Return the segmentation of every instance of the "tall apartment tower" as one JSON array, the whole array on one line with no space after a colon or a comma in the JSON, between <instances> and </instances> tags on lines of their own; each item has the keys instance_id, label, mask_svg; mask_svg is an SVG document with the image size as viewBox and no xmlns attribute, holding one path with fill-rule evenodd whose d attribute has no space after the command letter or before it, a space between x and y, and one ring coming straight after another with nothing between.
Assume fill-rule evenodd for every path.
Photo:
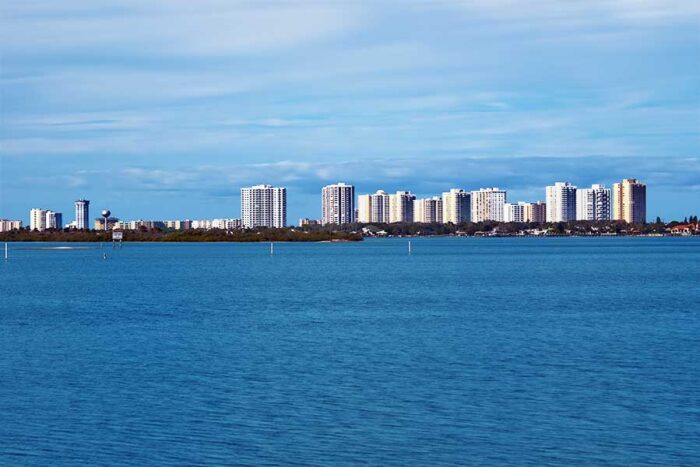
<instances>
[{"instance_id":1,"label":"tall apartment tower","mask_svg":"<svg viewBox=\"0 0 700 467\"><path fill-rule=\"evenodd\" d=\"M620 183L613 184L613 219L625 221L629 223L642 223L646 222L646 185L640 182L636 179L625 179Z\"/></svg>"},{"instance_id":2,"label":"tall apartment tower","mask_svg":"<svg viewBox=\"0 0 700 467\"><path fill-rule=\"evenodd\" d=\"M576 194L576 220L583 220L594 221L601 220L611 220L610 208L611 204L611 190L599 184L593 184L591 188L577 189Z\"/></svg>"},{"instance_id":3,"label":"tall apartment tower","mask_svg":"<svg viewBox=\"0 0 700 467\"><path fill-rule=\"evenodd\" d=\"M495 187L493 188L483 188L478 191L471 192L471 214L472 222L493 221L504 222L504 206L507 200L507 192Z\"/></svg>"},{"instance_id":4,"label":"tall apartment tower","mask_svg":"<svg viewBox=\"0 0 700 467\"><path fill-rule=\"evenodd\" d=\"M539 201L535 203L527 203L525 207L524 214L524 222L542 223L546 222L546 202Z\"/></svg>"},{"instance_id":5,"label":"tall apartment tower","mask_svg":"<svg viewBox=\"0 0 700 467\"><path fill-rule=\"evenodd\" d=\"M414 222L414 210L413 201L416 199L414 195L407 191L399 191L389 196L389 223L410 223Z\"/></svg>"},{"instance_id":6,"label":"tall apartment tower","mask_svg":"<svg viewBox=\"0 0 700 467\"><path fill-rule=\"evenodd\" d=\"M33 230L42 231L46 229L46 215L47 211L39 208L35 208L30 210L30 229Z\"/></svg>"},{"instance_id":7,"label":"tall apartment tower","mask_svg":"<svg viewBox=\"0 0 700 467\"><path fill-rule=\"evenodd\" d=\"M46 229L63 229L63 222L62 213L55 212L50 210L45 211L45 220L44 224Z\"/></svg>"},{"instance_id":8,"label":"tall apartment tower","mask_svg":"<svg viewBox=\"0 0 700 467\"><path fill-rule=\"evenodd\" d=\"M337 184L325 186L322 190L322 224L336 224L338 225L352 223L355 221L355 207L354 203L355 195L355 190L354 186L343 183L337 183Z\"/></svg>"},{"instance_id":9,"label":"tall apartment tower","mask_svg":"<svg viewBox=\"0 0 700 467\"><path fill-rule=\"evenodd\" d=\"M546 201L547 207L546 222L564 222L576 220L576 187L567 182L557 182L552 186L546 186Z\"/></svg>"},{"instance_id":10,"label":"tall apartment tower","mask_svg":"<svg viewBox=\"0 0 700 467\"><path fill-rule=\"evenodd\" d=\"M518 204L506 203L504 205L504 222L517 222L521 223L525 222L526 214L526 206L530 203L520 202L516 203Z\"/></svg>"},{"instance_id":11,"label":"tall apartment tower","mask_svg":"<svg viewBox=\"0 0 700 467\"><path fill-rule=\"evenodd\" d=\"M257 185L252 187L241 188L241 219L243 228L271 227L274 228L282 228L286 226L286 217L287 213L286 204L286 188L282 187L274 187L270 185Z\"/></svg>"},{"instance_id":12,"label":"tall apartment tower","mask_svg":"<svg viewBox=\"0 0 700 467\"><path fill-rule=\"evenodd\" d=\"M370 222L377 223L390 223L390 195L386 194L383 190L379 190L374 194L370 195Z\"/></svg>"},{"instance_id":13,"label":"tall apartment tower","mask_svg":"<svg viewBox=\"0 0 700 467\"><path fill-rule=\"evenodd\" d=\"M75 201L75 225L77 229L89 229L89 208L90 200L80 199Z\"/></svg>"},{"instance_id":14,"label":"tall apartment tower","mask_svg":"<svg viewBox=\"0 0 700 467\"><path fill-rule=\"evenodd\" d=\"M449 192L444 192L442 195L442 222L448 224L446 223L458 224L462 222L469 222L471 219L471 194L461 189L452 188Z\"/></svg>"},{"instance_id":15,"label":"tall apartment tower","mask_svg":"<svg viewBox=\"0 0 700 467\"><path fill-rule=\"evenodd\" d=\"M414 206L414 222L419 223L443 223L443 200L439 197L431 197L433 198L418 199L414 200L413 204Z\"/></svg>"},{"instance_id":16,"label":"tall apartment tower","mask_svg":"<svg viewBox=\"0 0 700 467\"><path fill-rule=\"evenodd\" d=\"M357 218L357 222L364 223L371 223L371 215L372 211L371 206L371 195L366 194L364 195L359 195L358 197Z\"/></svg>"}]
</instances>

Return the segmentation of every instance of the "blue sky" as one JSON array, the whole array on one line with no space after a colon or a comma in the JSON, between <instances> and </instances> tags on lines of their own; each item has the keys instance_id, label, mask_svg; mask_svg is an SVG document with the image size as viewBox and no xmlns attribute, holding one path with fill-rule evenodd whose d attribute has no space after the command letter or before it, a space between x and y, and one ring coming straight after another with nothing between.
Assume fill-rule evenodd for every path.
<instances>
[{"instance_id":1,"label":"blue sky","mask_svg":"<svg viewBox=\"0 0 700 467\"><path fill-rule=\"evenodd\" d=\"M239 187L264 182L288 187L289 219L320 216L320 186L340 180L356 185L358 192L410 190L419 196L435 195L454 186L470 190L493 185L508 189L509 201L544 199L544 186L563 179L582 186L635 176L648 184L648 216L670 218L700 213L700 2L672 0L412 1L60 1L4 0L0 9L0 217L27 219L30 207L61 210L72 221L74 198L92 199L93 212L108 206L119 218L194 218L239 217Z\"/></svg>"}]
</instances>

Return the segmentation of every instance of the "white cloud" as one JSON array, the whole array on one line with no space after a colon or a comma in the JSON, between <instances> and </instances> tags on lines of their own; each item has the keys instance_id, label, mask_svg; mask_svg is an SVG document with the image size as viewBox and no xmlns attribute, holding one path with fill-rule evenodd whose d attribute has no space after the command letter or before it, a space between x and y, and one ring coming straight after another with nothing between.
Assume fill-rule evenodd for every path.
<instances>
[{"instance_id":1,"label":"white cloud","mask_svg":"<svg viewBox=\"0 0 700 467\"><path fill-rule=\"evenodd\" d=\"M283 50L333 37L355 27L359 10L346 4L322 3L305 4L208 0L191 2L165 0L152 2L124 1L90 2L66 1L11 2L5 6L0 37L4 52L45 52L57 50L98 50L106 47L113 52L125 47L137 50L141 53L156 53L164 55L220 56L229 54L246 55L274 50Z\"/></svg>"}]
</instances>

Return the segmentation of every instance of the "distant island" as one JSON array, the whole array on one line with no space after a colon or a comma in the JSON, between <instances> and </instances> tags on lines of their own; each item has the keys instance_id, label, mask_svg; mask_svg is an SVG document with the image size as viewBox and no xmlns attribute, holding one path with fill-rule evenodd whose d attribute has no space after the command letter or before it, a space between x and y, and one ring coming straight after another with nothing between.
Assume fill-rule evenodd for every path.
<instances>
[{"instance_id":1,"label":"distant island","mask_svg":"<svg viewBox=\"0 0 700 467\"><path fill-rule=\"evenodd\" d=\"M128 242L263 242L339 242L360 241L364 239L361 233L357 233L338 231L308 231L293 229L279 229L235 230L229 231L217 229L205 230L193 230L165 231L157 229L143 230L123 231L123 241ZM56 230L32 231L24 229L0 233L0 241L5 242L95 242L112 241L112 231L90 230Z\"/></svg>"},{"instance_id":2,"label":"distant island","mask_svg":"<svg viewBox=\"0 0 700 467\"><path fill-rule=\"evenodd\" d=\"M690 221L665 223L657 219L655 223L631 224L621 221L578 221L551 223L486 222L450 224L435 223L427 224L414 223L321 225L311 224L298 227L247 229L197 229L179 230L142 227L136 230L121 230L124 242L339 242L360 241L368 237L419 237L442 236L487 237L512 237L535 236L551 237L572 236L683 236L700 235L700 224L693 216ZM112 241L112 231L97 230L51 229L40 231L25 228L0 233L0 242L95 242Z\"/></svg>"}]
</instances>

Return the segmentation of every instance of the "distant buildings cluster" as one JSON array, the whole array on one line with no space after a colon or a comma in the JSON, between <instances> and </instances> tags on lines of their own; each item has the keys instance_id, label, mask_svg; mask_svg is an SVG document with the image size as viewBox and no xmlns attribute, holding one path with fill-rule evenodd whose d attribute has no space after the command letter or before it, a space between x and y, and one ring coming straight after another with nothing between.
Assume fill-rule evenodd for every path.
<instances>
[{"instance_id":1,"label":"distant buildings cluster","mask_svg":"<svg viewBox=\"0 0 700 467\"><path fill-rule=\"evenodd\" d=\"M343 183L327 186L322 189L322 224L341 224L354 222L367 223L449 223L494 221L499 222L563 222L577 220L623 220L633 224L646 222L646 186L635 179L626 179L619 183L615 183L612 190L598 184L580 189L567 182L558 182L545 188L545 201L508 203L506 190L495 187L469 191L455 188L431 198L418 199L409 191L399 191L391 195L380 189L372 194L360 194L357 198L357 209L354 208L354 186Z\"/></svg>"},{"instance_id":2,"label":"distant buildings cluster","mask_svg":"<svg viewBox=\"0 0 700 467\"><path fill-rule=\"evenodd\" d=\"M646 223L646 185L635 179L625 179L609 188L596 183L589 188L578 188L568 182L557 182L545 188L545 201L508 203L506 190L495 187L470 191L454 188L437 196L419 199L408 190L389 194L382 190L369 194L356 195L354 186L344 183L323 186L321 196L321 219L300 219L300 225L338 225L354 223L443 223L482 222L486 221L536 223L581 220L595 221L620 220L630 223ZM279 228L287 226L287 188L268 185L241 188L241 219L183 220L134 220L124 221L114 217L101 217L94 220L94 228L98 230L111 230L171 229L178 230L202 229ZM30 211L30 229L39 231L64 228L89 229L89 199L75 200L75 220L64 226L62 213L36 207ZM22 221L0 219L0 232L22 228Z\"/></svg>"}]
</instances>

